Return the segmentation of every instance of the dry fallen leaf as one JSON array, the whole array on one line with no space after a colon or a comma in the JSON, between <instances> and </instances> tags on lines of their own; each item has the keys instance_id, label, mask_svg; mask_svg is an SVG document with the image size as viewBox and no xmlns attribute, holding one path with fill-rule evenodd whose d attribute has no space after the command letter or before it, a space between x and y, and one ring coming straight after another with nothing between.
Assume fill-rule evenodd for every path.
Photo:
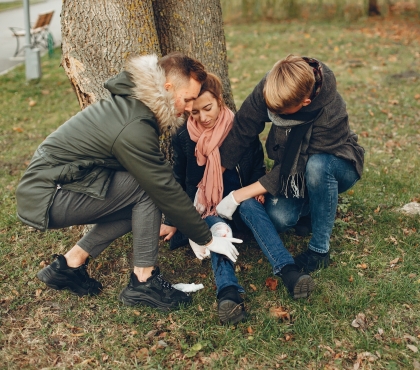
<instances>
[{"instance_id":1,"label":"dry fallen leaf","mask_svg":"<svg viewBox=\"0 0 420 370\"><path fill-rule=\"evenodd\" d=\"M276 290L278 284L278 280L271 277L268 277L266 280L265 284L269 289L273 291Z\"/></svg>"},{"instance_id":2,"label":"dry fallen leaf","mask_svg":"<svg viewBox=\"0 0 420 370\"><path fill-rule=\"evenodd\" d=\"M155 336L155 335L157 332L157 330L150 330L145 336L145 338L149 338Z\"/></svg>"},{"instance_id":3,"label":"dry fallen leaf","mask_svg":"<svg viewBox=\"0 0 420 370\"><path fill-rule=\"evenodd\" d=\"M255 291L257 290L257 288L254 284L250 284L251 289Z\"/></svg>"},{"instance_id":4,"label":"dry fallen leaf","mask_svg":"<svg viewBox=\"0 0 420 370\"><path fill-rule=\"evenodd\" d=\"M16 132L22 133L24 130L20 127L13 127L13 130Z\"/></svg>"},{"instance_id":5,"label":"dry fallen leaf","mask_svg":"<svg viewBox=\"0 0 420 370\"><path fill-rule=\"evenodd\" d=\"M367 322L365 314L361 313L360 312L352 322L351 325L356 328L363 330L367 327Z\"/></svg>"},{"instance_id":6,"label":"dry fallen leaf","mask_svg":"<svg viewBox=\"0 0 420 370\"><path fill-rule=\"evenodd\" d=\"M407 334L406 333L403 337L409 341L413 343L417 343L418 341L419 340L415 337L411 335Z\"/></svg>"},{"instance_id":7,"label":"dry fallen leaf","mask_svg":"<svg viewBox=\"0 0 420 370\"><path fill-rule=\"evenodd\" d=\"M136 355L135 355L137 359L141 360L145 360L148 356L149 352L147 348L143 348L139 349L136 353Z\"/></svg>"},{"instance_id":8,"label":"dry fallen leaf","mask_svg":"<svg viewBox=\"0 0 420 370\"><path fill-rule=\"evenodd\" d=\"M368 268L368 265L365 263L360 264L356 265L357 268L366 269Z\"/></svg>"},{"instance_id":9,"label":"dry fallen leaf","mask_svg":"<svg viewBox=\"0 0 420 370\"><path fill-rule=\"evenodd\" d=\"M350 281L348 282L353 282L354 280L353 276L351 275L348 280Z\"/></svg>"},{"instance_id":10,"label":"dry fallen leaf","mask_svg":"<svg viewBox=\"0 0 420 370\"><path fill-rule=\"evenodd\" d=\"M407 345L408 348L415 353L416 353L418 352L418 348L416 346L412 345Z\"/></svg>"},{"instance_id":11,"label":"dry fallen leaf","mask_svg":"<svg viewBox=\"0 0 420 370\"><path fill-rule=\"evenodd\" d=\"M133 313L134 315L139 316L140 314L140 312L136 310L134 310Z\"/></svg>"},{"instance_id":12,"label":"dry fallen leaf","mask_svg":"<svg viewBox=\"0 0 420 370\"><path fill-rule=\"evenodd\" d=\"M394 265L398 263L400 260L400 258L398 257L396 258L391 261L390 260L390 265Z\"/></svg>"},{"instance_id":13,"label":"dry fallen leaf","mask_svg":"<svg viewBox=\"0 0 420 370\"><path fill-rule=\"evenodd\" d=\"M29 101L29 106L32 107L36 105L36 101L32 100Z\"/></svg>"},{"instance_id":14,"label":"dry fallen leaf","mask_svg":"<svg viewBox=\"0 0 420 370\"><path fill-rule=\"evenodd\" d=\"M251 334L254 332L252 328L251 327L250 325L247 329L247 331L250 335Z\"/></svg>"},{"instance_id":15,"label":"dry fallen leaf","mask_svg":"<svg viewBox=\"0 0 420 370\"><path fill-rule=\"evenodd\" d=\"M288 312L284 310L284 308L280 306L281 307L271 307L269 310L269 314L271 317L278 318L285 318L290 319L290 316Z\"/></svg>"}]
</instances>

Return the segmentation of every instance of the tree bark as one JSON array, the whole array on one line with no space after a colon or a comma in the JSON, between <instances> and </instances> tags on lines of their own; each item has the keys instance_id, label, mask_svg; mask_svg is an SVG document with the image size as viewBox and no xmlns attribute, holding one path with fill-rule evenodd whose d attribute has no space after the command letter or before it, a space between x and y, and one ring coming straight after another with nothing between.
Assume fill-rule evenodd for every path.
<instances>
[{"instance_id":1,"label":"tree bark","mask_svg":"<svg viewBox=\"0 0 420 370\"><path fill-rule=\"evenodd\" d=\"M103 88L104 81L123 70L125 59L132 54L138 55L155 53L161 55L154 23L153 11L150 0L141 1L137 0L116 0L98 1L80 0L76 1L68 0L63 0L61 17L62 39L62 65L72 84L82 109L101 98L108 97L108 92Z\"/></svg>"},{"instance_id":2,"label":"tree bark","mask_svg":"<svg viewBox=\"0 0 420 370\"><path fill-rule=\"evenodd\" d=\"M233 98L228 72L227 56L220 0L153 0L152 3L154 12L157 32L162 53L163 56L173 51L179 51L184 53L199 60L206 66L207 70L219 76L222 80L224 93L224 99L227 105L234 111L236 111L235 104Z\"/></svg>"}]
</instances>

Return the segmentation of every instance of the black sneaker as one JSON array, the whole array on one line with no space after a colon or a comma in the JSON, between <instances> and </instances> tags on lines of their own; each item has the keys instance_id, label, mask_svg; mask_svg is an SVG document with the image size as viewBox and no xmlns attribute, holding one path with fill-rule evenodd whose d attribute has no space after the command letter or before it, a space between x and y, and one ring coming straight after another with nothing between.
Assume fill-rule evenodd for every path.
<instances>
[{"instance_id":1,"label":"black sneaker","mask_svg":"<svg viewBox=\"0 0 420 370\"><path fill-rule=\"evenodd\" d=\"M55 255L52 256L57 259L37 273L37 277L49 287L56 290L68 290L79 296L90 295L96 295L100 293L102 289L102 284L88 275L87 268L89 257L84 264L76 268L68 267L66 259L63 255Z\"/></svg>"},{"instance_id":2,"label":"black sneaker","mask_svg":"<svg viewBox=\"0 0 420 370\"><path fill-rule=\"evenodd\" d=\"M158 267L156 266L151 275L146 282L139 282L137 276L132 272L128 286L120 293L119 299L126 305L133 306L141 304L156 308L165 311L173 309L178 309L181 304L187 305L191 303L192 299L189 295L172 287L172 285L163 278Z\"/></svg>"},{"instance_id":3,"label":"black sneaker","mask_svg":"<svg viewBox=\"0 0 420 370\"><path fill-rule=\"evenodd\" d=\"M231 286L227 286L220 291L218 295L218 312L219 318L222 324L236 324L246 319L246 313L244 305L244 301L240 295L238 291L237 287Z\"/></svg>"},{"instance_id":4,"label":"black sneaker","mask_svg":"<svg viewBox=\"0 0 420 370\"><path fill-rule=\"evenodd\" d=\"M330 252L324 253L319 253L309 249L304 252L294 257L295 263L300 269L307 273L310 273L319 269L328 267L330 263Z\"/></svg>"},{"instance_id":5,"label":"black sneaker","mask_svg":"<svg viewBox=\"0 0 420 370\"><path fill-rule=\"evenodd\" d=\"M291 296L295 299L303 298L307 298L310 294L315 288L315 283L310 275L300 272L300 269L294 264L292 265L287 265L282 268L280 274L278 274L281 278L284 284L288 290Z\"/></svg>"}]
</instances>

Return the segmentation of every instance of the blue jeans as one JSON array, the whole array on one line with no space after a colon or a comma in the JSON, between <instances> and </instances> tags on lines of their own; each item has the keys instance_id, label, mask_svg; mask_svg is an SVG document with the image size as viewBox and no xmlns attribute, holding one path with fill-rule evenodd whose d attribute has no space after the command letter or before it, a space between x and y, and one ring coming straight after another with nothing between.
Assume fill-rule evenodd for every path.
<instances>
[{"instance_id":1,"label":"blue jeans","mask_svg":"<svg viewBox=\"0 0 420 370\"><path fill-rule=\"evenodd\" d=\"M294 264L294 260L292 256L285 247L267 213L263 205L253 198L251 198L241 203L239 207L239 212L242 219L252 232L260 247L272 266L274 274L278 274L285 265Z\"/></svg>"},{"instance_id":2,"label":"blue jeans","mask_svg":"<svg viewBox=\"0 0 420 370\"><path fill-rule=\"evenodd\" d=\"M311 214L312 230L312 235L308 248L316 252L325 253L329 251L330 239L334 223L338 201L338 194L344 192L350 188L359 180L359 176L351 162L347 160L339 158L331 154L322 153L311 155L308 160L305 172L305 179L307 191L305 198L287 198L283 196L275 196L269 195L266 197L265 208L277 231L281 233L295 226L299 218L306 215Z\"/></svg>"},{"instance_id":3,"label":"blue jeans","mask_svg":"<svg viewBox=\"0 0 420 370\"><path fill-rule=\"evenodd\" d=\"M217 290L217 294L224 288L228 286L235 286L238 290L238 292L243 293L245 292L244 288L239 284L234 270L234 265L232 261L227 257L223 255L217 253L211 252L211 261L215 279ZM218 216L208 216L204 219L210 228L215 224L219 222L227 223L226 219L224 219Z\"/></svg>"}]
</instances>

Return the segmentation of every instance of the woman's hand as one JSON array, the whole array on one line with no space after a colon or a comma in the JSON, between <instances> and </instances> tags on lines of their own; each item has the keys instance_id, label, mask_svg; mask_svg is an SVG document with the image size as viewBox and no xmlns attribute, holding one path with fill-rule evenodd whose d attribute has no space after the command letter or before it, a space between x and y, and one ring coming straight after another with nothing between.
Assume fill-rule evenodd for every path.
<instances>
[{"instance_id":1,"label":"woman's hand","mask_svg":"<svg viewBox=\"0 0 420 370\"><path fill-rule=\"evenodd\" d=\"M160 233L159 235L160 237L165 236L164 241L166 241L170 240L175 233L176 233L177 229L176 227L170 226L163 224L162 224L160 228Z\"/></svg>"},{"instance_id":2,"label":"woman's hand","mask_svg":"<svg viewBox=\"0 0 420 370\"><path fill-rule=\"evenodd\" d=\"M255 198L259 203L264 204L265 202L265 195L262 194L255 197Z\"/></svg>"}]
</instances>

